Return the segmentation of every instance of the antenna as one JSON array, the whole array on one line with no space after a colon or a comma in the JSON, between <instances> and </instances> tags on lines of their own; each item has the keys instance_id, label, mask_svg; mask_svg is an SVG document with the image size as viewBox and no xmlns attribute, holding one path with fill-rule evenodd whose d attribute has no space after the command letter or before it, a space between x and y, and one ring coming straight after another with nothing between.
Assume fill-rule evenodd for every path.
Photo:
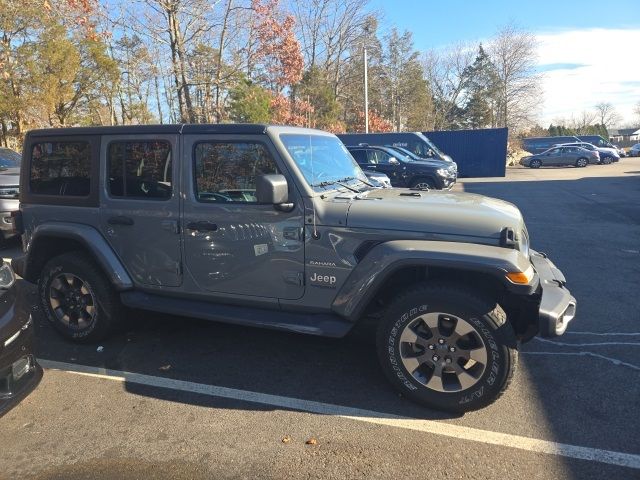
<instances>
[{"instance_id":1,"label":"antenna","mask_svg":"<svg viewBox=\"0 0 640 480\"><path fill-rule=\"evenodd\" d=\"M321 237L317 231L316 212L315 203L315 199L316 198L312 197L313 224L312 238L316 240ZM313 180L312 188L313 189L316 182L314 171L313 154L313 150L312 146L311 135L308 135L309 143L310 154L311 176Z\"/></svg>"}]
</instances>

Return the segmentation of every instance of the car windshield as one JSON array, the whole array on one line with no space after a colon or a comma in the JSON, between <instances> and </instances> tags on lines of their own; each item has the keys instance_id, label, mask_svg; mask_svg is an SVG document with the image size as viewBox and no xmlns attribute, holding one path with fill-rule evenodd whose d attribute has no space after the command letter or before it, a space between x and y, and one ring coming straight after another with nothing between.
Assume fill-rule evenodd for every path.
<instances>
[{"instance_id":1,"label":"car windshield","mask_svg":"<svg viewBox=\"0 0 640 480\"><path fill-rule=\"evenodd\" d=\"M347 149L337 137L332 136L308 134L281 134L280 139L288 152L304 176L308 184L316 190L321 190L331 187L339 187L341 183L345 184L351 181L356 180L367 183L366 177Z\"/></svg>"},{"instance_id":2,"label":"car windshield","mask_svg":"<svg viewBox=\"0 0 640 480\"><path fill-rule=\"evenodd\" d=\"M0 168L15 168L20 166L21 158L20 154L11 150L5 149L0 149Z\"/></svg>"},{"instance_id":3,"label":"car windshield","mask_svg":"<svg viewBox=\"0 0 640 480\"><path fill-rule=\"evenodd\" d=\"M443 152L438 149L427 137L422 134L418 133L418 135L422 141L426 143L426 145L422 144L421 145L423 151L419 152L420 156L427 157L428 149L430 149L436 154L441 157L444 156Z\"/></svg>"}]
</instances>

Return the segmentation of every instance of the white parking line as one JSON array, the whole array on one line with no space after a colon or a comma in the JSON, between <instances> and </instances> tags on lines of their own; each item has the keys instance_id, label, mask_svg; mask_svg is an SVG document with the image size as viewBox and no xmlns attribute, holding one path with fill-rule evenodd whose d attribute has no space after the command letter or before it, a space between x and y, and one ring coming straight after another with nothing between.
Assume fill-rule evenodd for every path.
<instances>
[{"instance_id":1,"label":"white parking line","mask_svg":"<svg viewBox=\"0 0 640 480\"><path fill-rule=\"evenodd\" d=\"M564 352L562 351L558 352L536 351L521 351L520 354L529 355L549 355L572 356L587 356L605 360L617 366L624 366L640 371L640 366L636 365L611 357L592 352L587 351L573 352Z\"/></svg>"},{"instance_id":2,"label":"white parking line","mask_svg":"<svg viewBox=\"0 0 640 480\"><path fill-rule=\"evenodd\" d=\"M534 337L534 340L548 344L557 346L580 347L605 346L631 346L640 347L640 342L603 342L581 343L574 343L562 342L551 340L546 339L538 337Z\"/></svg>"},{"instance_id":3,"label":"white parking line","mask_svg":"<svg viewBox=\"0 0 640 480\"><path fill-rule=\"evenodd\" d=\"M481 443L509 447L532 452L548 454L632 468L640 470L640 455L579 446L455 425L449 423L404 417L378 412L281 396L159 377L127 372L46 360L40 360L40 364L45 368L124 383L132 383L224 398L325 415L332 415L351 420L405 429Z\"/></svg>"}]
</instances>

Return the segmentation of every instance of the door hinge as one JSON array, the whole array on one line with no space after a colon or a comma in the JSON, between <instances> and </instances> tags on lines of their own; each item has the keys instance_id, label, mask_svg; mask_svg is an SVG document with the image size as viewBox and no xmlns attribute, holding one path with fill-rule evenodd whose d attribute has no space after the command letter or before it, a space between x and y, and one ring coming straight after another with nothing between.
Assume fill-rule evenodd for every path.
<instances>
[{"instance_id":1,"label":"door hinge","mask_svg":"<svg viewBox=\"0 0 640 480\"><path fill-rule=\"evenodd\" d=\"M284 239L289 240L295 240L300 241L302 238L302 231L303 229L299 227L285 227L283 230L283 235Z\"/></svg>"},{"instance_id":2,"label":"door hinge","mask_svg":"<svg viewBox=\"0 0 640 480\"><path fill-rule=\"evenodd\" d=\"M298 286L302 286L304 277L302 272L295 272L289 271L284 273L283 275L285 283L292 285Z\"/></svg>"},{"instance_id":3,"label":"door hinge","mask_svg":"<svg viewBox=\"0 0 640 480\"><path fill-rule=\"evenodd\" d=\"M163 229L172 233L178 234L180 231L179 224L177 220L165 220L161 222L161 225Z\"/></svg>"}]
</instances>

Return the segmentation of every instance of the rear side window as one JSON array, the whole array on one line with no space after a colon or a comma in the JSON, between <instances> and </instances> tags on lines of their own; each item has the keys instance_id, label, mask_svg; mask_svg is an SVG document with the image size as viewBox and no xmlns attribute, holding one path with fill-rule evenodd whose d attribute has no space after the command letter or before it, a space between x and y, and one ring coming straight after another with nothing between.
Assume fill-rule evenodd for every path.
<instances>
[{"instance_id":1,"label":"rear side window","mask_svg":"<svg viewBox=\"0 0 640 480\"><path fill-rule=\"evenodd\" d=\"M31 154L30 191L35 194L48 195L84 197L89 196L90 187L91 149L89 142L64 142L45 142L33 144Z\"/></svg>"},{"instance_id":2,"label":"rear side window","mask_svg":"<svg viewBox=\"0 0 640 480\"><path fill-rule=\"evenodd\" d=\"M109 194L113 197L122 197L142 199L163 200L169 199L172 195L172 173L171 150L169 142L165 141L116 141L111 143L108 150Z\"/></svg>"},{"instance_id":3,"label":"rear side window","mask_svg":"<svg viewBox=\"0 0 640 480\"><path fill-rule=\"evenodd\" d=\"M279 173L275 163L265 146L256 142L204 142L196 145L194 162L195 176L195 191L197 200L207 202L230 202L253 203L258 202L255 195L256 187L256 176Z\"/></svg>"}]
</instances>

